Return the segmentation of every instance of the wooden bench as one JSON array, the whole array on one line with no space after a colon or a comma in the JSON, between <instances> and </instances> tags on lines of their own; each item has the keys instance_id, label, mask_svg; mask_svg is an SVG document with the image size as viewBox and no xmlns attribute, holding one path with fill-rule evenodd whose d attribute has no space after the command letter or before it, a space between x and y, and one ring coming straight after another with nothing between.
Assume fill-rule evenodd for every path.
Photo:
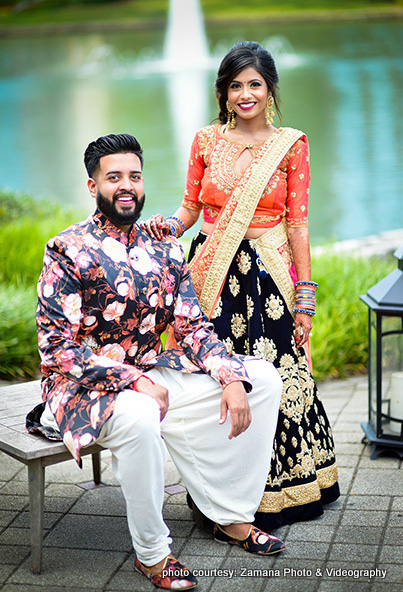
<instances>
[{"instance_id":1,"label":"wooden bench","mask_svg":"<svg viewBox=\"0 0 403 592\"><path fill-rule=\"evenodd\" d=\"M48 440L40 435L32 435L27 433L25 427L25 418L28 412L42 400L41 395L40 380L0 387L0 450L28 466L28 471L31 552L32 568L32 573L40 573L42 560L45 472L46 466L73 459L63 442ZM92 454L92 460L94 483L99 485L101 479L100 452L103 448L95 444L81 449L81 455Z\"/></svg>"}]
</instances>

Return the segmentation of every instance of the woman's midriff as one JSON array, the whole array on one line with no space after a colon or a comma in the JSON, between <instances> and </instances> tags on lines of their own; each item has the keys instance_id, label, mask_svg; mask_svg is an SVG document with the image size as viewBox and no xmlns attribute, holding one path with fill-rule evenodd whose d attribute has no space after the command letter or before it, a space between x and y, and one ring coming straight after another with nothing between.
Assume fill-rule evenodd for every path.
<instances>
[{"instance_id":1,"label":"woman's midriff","mask_svg":"<svg viewBox=\"0 0 403 592\"><path fill-rule=\"evenodd\" d=\"M248 228L244 238L249 239L256 239L263 235L268 229L269 228ZM213 225L214 224L203 221L201 228L202 232L203 232L208 235L210 235L212 231L213 227Z\"/></svg>"}]
</instances>

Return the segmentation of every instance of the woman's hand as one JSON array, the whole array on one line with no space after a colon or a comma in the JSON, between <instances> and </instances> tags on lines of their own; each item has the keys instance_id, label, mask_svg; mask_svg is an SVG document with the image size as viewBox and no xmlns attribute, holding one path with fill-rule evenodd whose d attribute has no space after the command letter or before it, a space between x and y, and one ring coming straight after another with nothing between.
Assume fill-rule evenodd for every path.
<instances>
[{"instance_id":1,"label":"woman's hand","mask_svg":"<svg viewBox=\"0 0 403 592\"><path fill-rule=\"evenodd\" d=\"M312 316L304 313L297 312L295 316L295 335L297 346L298 348L304 345L308 340L312 327Z\"/></svg>"},{"instance_id":2,"label":"woman's hand","mask_svg":"<svg viewBox=\"0 0 403 592\"><path fill-rule=\"evenodd\" d=\"M141 228L147 232L151 237L161 241L166 235L172 235L171 229L169 225L161 214L157 214L152 216L145 221L141 221L139 224Z\"/></svg>"}]
</instances>

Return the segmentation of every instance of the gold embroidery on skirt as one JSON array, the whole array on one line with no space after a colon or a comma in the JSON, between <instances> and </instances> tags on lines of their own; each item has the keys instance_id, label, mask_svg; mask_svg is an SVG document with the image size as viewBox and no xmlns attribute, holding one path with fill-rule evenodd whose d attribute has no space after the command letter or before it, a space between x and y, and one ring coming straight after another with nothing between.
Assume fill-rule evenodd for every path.
<instances>
[{"instance_id":1,"label":"gold embroidery on skirt","mask_svg":"<svg viewBox=\"0 0 403 592\"><path fill-rule=\"evenodd\" d=\"M304 505L313 502L320 500L321 496L320 489L325 489L334 485L337 481L338 476L336 463L328 467L316 471L317 479L313 482L285 488L278 492L265 492L257 512L272 513L277 513L286 508Z\"/></svg>"}]
</instances>

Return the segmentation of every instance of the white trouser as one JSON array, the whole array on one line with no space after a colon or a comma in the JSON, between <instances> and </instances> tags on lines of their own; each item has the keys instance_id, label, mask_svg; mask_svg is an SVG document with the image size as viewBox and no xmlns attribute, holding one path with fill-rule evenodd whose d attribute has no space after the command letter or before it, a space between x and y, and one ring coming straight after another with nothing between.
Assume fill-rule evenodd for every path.
<instances>
[{"instance_id":1,"label":"white trouser","mask_svg":"<svg viewBox=\"0 0 403 592\"><path fill-rule=\"evenodd\" d=\"M266 361L252 358L244 362L253 386L252 392L248 394L252 415L252 423L246 431L232 440L228 439L231 426L229 415L224 425L219 425L222 388L206 374L186 374L164 368L156 368L146 373L153 381L166 387L169 392L169 409L164 420L160 422L160 410L156 401L147 395L130 390L124 390L117 396L114 414L105 424L97 442L111 450L114 472L121 486L126 501L128 522L134 548L140 561L146 565L154 565L170 553L169 531L163 519L165 443L188 491L201 512L213 521L222 525L251 522L262 497L269 469L282 388L280 376L272 364Z\"/></svg>"}]
</instances>

